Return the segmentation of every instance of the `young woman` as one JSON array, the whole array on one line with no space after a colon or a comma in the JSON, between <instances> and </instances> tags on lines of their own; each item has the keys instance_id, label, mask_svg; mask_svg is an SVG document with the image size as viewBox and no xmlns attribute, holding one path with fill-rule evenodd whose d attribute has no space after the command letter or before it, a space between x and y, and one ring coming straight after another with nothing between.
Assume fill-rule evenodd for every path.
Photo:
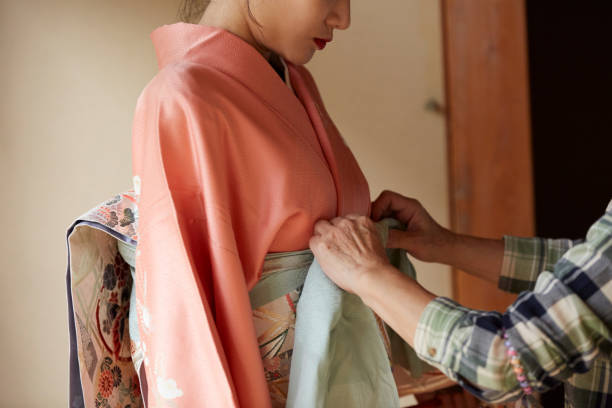
<instances>
[{"instance_id":1,"label":"young woman","mask_svg":"<svg viewBox=\"0 0 612 408\"><path fill-rule=\"evenodd\" d=\"M142 353L141 383L146 383L145 397L152 406L211 407L241 406L261 407L284 404L291 357L293 321L299 290L294 290L252 311L249 294L261 278L265 254L307 249L315 221L348 214L368 214L370 205L369 187L356 161L327 114L312 78L303 65L332 40L335 31L350 27L350 0L287 0L283 1L219 0L210 3L197 24L179 23L160 27L152 33L160 70L140 95L136 108L133 131L133 170L138 202L138 245L135 282L140 340L134 344L136 355ZM198 7L198 0L187 2Z\"/></svg>"}]
</instances>

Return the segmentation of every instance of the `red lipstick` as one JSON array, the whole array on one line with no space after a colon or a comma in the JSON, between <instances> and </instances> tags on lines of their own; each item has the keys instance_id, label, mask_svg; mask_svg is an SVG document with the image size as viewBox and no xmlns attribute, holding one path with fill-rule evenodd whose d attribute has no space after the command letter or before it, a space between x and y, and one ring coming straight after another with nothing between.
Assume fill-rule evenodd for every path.
<instances>
[{"instance_id":1,"label":"red lipstick","mask_svg":"<svg viewBox=\"0 0 612 408\"><path fill-rule=\"evenodd\" d=\"M326 45L330 40L321 39L319 38L315 38L314 41L315 43L319 49L319 50L323 50L324 49Z\"/></svg>"}]
</instances>

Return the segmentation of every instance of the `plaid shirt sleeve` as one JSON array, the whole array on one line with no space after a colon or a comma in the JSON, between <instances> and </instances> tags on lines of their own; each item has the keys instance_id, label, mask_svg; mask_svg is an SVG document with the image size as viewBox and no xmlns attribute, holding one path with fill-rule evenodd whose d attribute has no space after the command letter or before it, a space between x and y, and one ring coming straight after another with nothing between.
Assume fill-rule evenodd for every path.
<instances>
[{"instance_id":1,"label":"plaid shirt sleeve","mask_svg":"<svg viewBox=\"0 0 612 408\"><path fill-rule=\"evenodd\" d=\"M537 264L550 266L551 271L535 272L531 262L526 262L531 271L510 275L524 282L535 280L533 291L522 292L514 303L503 314L466 309L450 299L439 297L428 304L420 318L415 335L415 350L420 357L443 372L479 398L494 404L522 397L522 390L509 362L501 332L505 329L512 346L517 350L529 383L536 391L544 391L566 381L566 394L575 399L583 397L570 406L598 406L597 401L612 401L610 358L612 318L612 201L605 214L589 230L585 242L571 247L551 266L557 252L545 251L543 240L529 245L541 254ZM584 388L577 392L571 387L581 382ZM593 372L606 374L595 379ZM515 257L520 263L528 258ZM584 382L586 374L592 376ZM600 368L589 371L594 365Z\"/></svg>"},{"instance_id":2,"label":"plaid shirt sleeve","mask_svg":"<svg viewBox=\"0 0 612 408\"><path fill-rule=\"evenodd\" d=\"M502 268L498 284L499 289L509 292L518 293L527 290L533 290L536 281L541 271L551 271L558 260L573 246L583 241L574 241L566 239L524 238L509 236L504 236L504 241L505 247Z\"/></svg>"}]
</instances>

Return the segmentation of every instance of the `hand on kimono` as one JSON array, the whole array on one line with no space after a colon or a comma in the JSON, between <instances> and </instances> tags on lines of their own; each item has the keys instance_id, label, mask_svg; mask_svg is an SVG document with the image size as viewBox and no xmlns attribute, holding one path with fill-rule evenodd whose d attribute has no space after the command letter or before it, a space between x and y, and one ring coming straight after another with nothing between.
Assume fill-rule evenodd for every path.
<instances>
[{"instance_id":1,"label":"hand on kimono","mask_svg":"<svg viewBox=\"0 0 612 408\"><path fill-rule=\"evenodd\" d=\"M359 294L363 285L369 275L381 274L383 270L394 269L389 262L375 225L368 217L353 215L345 217L337 217L330 221L320 220L315 224L313 236L310 240L310 247L323 270L332 281L342 288L352 293Z\"/></svg>"},{"instance_id":2,"label":"hand on kimono","mask_svg":"<svg viewBox=\"0 0 612 408\"><path fill-rule=\"evenodd\" d=\"M373 203L372 208L372 219L376 221L388 217L396 218L407 226L405 231L395 230L390 230L387 246L391 248L402 248L418 259L427 262L440 262L440 257L451 245L455 237L453 232L439 225L418 201L390 191L383 191Z\"/></svg>"},{"instance_id":3,"label":"hand on kimono","mask_svg":"<svg viewBox=\"0 0 612 408\"><path fill-rule=\"evenodd\" d=\"M491 239L481 238L455 233L439 225L418 201L390 191L384 191L374 202L372 206L372 220L377 220L387 217L394 217L407 226L405 231L395 230L390 230L387 246L391 248L402 248L418 259L427 262L437 262L452 266L496 284L499 278L504 252L504 241L500 239Z\"/></svg>"},{"instance_id":4,"label":"hand on kimono","mask_svg":"<svg viewBox=\"0 0 612 408\"><path fill-rule=\"evenodd\" d=\"M340 287L361 297L361 299L410 344L413 345L414 335L419 318L426 306L435 296L424 289L414 280L404 275L390 264L373 221L366 217L350 215L327 221L320 221L315 224L315 232L310 241L311 248L326 275Z\"/></svg>"}]
</instances>

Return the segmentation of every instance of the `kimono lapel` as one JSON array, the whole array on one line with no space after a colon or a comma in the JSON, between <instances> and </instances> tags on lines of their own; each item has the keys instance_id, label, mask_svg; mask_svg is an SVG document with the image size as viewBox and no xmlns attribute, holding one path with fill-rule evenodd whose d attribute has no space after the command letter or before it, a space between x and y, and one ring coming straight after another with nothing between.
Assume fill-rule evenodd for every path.
<instances>
[{"instance_id":1,"label":"kimono lapel","mask_svg":"<svg viewBox=\"0 0 612 408\"><path fill-rule=\"evenodd\" d=\"M344 195L342 179L336 158L341 154L346 154L346 152L340 152L340 148L344 146L338 146L338 141L344 145L336 129L329 118L324 108L313 81L307 71L302 67L297 67L293 64L287 63L289 68L292 85L298 97L301 101L308 114L315 132L318 138L319 143L323 150L326 161L334 180L337 197L337 206L336 215L345 215L345 204L343 200ZM345 146L343 150L349 150Z\"/></svg>"},{"instance_id":2,"label":"kimono lapel","mask_svg":"<svg viewBox=\"0 0 612 408\"><path fill-rule=\"evenodd\" d=\"M292 89L283 81L265 58L249 44L239 37L227 31L218 28L195 24L178 23L159 27L150 35L156 47L160 70L169 64L187 60L202 64L226 74L249 89L262 100L264 104L281 118L283 122L308 144L322 161L327 163L313 129L310 116ZM167 44L170 38L173 45Z\"/></svg>"},{"instance_id":3,"label":"kimono lapel","mask_svg":"<svg viewBox=\"0 0 612 408\"><path fill-rule=\"evenodd\" d=\"M349 185L365 194L369 194L366 180L349 180L347 176L362 172L353 162L353 156L326 112L314 81L306 69L285 61L288 68L290 87L285 84L266 59L249 44L234 34L218 28L195 24L178 23L159 27L150 35L156 46L160 70L172 63L183 63L189 61L201 64L223 73L240 83L253 92L271 110L276 113L283 122L315 152L317 157L328 167L333 178L337 195L336 215L344 215L351 212L363 212L362 207L346 199L348 193L343 190ZM344 158L343 162L338 162L338 158Z\"/></svg>"}]
</instances>

